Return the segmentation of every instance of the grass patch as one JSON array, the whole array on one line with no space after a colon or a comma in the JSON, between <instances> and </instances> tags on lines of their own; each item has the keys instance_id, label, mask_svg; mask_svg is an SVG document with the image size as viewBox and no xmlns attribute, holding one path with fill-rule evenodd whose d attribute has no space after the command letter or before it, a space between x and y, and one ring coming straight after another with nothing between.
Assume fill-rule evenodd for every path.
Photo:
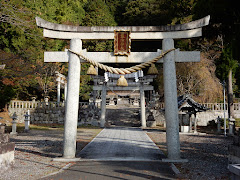
<instances>
[{"instance_id":1,"label":"grass patch","mask_svg":"<svg viewBox=\"0 0 240 180\"><path fill-rule=\"evenodd\" d=\"M240 118L236 118L235 121L236 119L235 124L235 126L238 127L240 127Z\"/></svg>"},{"instance_id":2,"label":"grass patch","mask_svg":"<svg viewBox=\"0 0 240 180\"><path fill-rule=\"evenodd\" d=\"M63 132L64 128L64 125L54 124L30 124L30 125L29 129L32 130L62 130ZM77 129L97 129L101 130L102 128L90 125L82 125L77 127L79 128ZM25 124L23 123L17 123L17 132L20 133L24 132L25 126ZM10 133L12 130L12 124L8 125L6 125L6 133Z\"/></svg>"}]
</instances>

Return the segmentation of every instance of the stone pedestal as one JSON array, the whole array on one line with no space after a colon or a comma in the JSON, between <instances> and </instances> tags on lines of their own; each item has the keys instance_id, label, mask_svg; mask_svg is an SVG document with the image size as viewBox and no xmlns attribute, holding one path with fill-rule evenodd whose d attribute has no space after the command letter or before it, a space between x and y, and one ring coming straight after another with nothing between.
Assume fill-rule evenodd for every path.
<instances>
[{"instance_id":1,"label":"stone pedestal","mask_svg":"<svg viewBox=\"0 0 240 180\"><path fill-rule=\"evenodd\" d=\"M188 133L190 129L190 126L181 126L181 132L186 133Z\"/></svg>"},{"instance_id":2,"label":"stone pedestal","mask_svg":"<svg viewBox=\"0 0 240 180\"><path fill-rule=\"evenodd\" d=\"M133 106L139 106L139 102L138 98L135 98L133 102Z\"/></svg>"},{"instance_id":3,"label":"stone pedestal","mask_svg":"<svg viewBox=\"0 0 240 180\"><path fill-rule=\"evenodd\" d=\"M18 134L17 131L17 116L15 112L12 117L13 121L12 119L12 132L9 133L12 135L17 135Z\"/></svg>"},{"instance_id":4,"label":"stone pedestal","mask_svg":"<svg viewBox=\"0 0 240 180\"><path fill-rule=\"evenodd\" d=\"M109 102L109 106L115 106L115 103L113 98L111 97Z\"/></svg>"},{"instance_id":5,"label":"stone pedestal","mask_svg":"<svg viewBox=\"0 0 240 180\"><path fill-rule=\"evenodd\" d=\"M235 119L231 118L229 118L229 134L230 136L234 135L235 127L234 128L235 123Z\"/></svg>"},{"instance_id":6,"label":"stone pedestal","mask_svg":"<svg viewBox=\"0 0 240 180\"><path fill-rule=\"evenodd\" d=\"M25 123L25 127L24 132L27 132L25 133L29 132L30 120L30 111L28 110L24 116L25 116L25 121L24 119Z\"/></svg>"},{"instance_id":7,"label":"stone pedestal","mask_svg":"<svg viewBox=\"0 0 240 180\"><path fill-rule=\"evenodd\" d=\"M155 120L153 121L149 121L145 122L147 123L147 127L156 127L156 121Z\"/></svg>"},{"instance_id":8,"label":"stone pedestal","mask_svg":"<svg viewBox=\"0 0 240 180\"><path fill-rule=\"evenodd\" d=\"M15 143L11 142L9 142L9 135L4 133L5 129L5 127L4 125L0 125L0 168L1 170L5 170L13 164L14 160L14 155Z\"/></svg>"},{"instance_id":9,"label":"stone pedestal","mask_svg":"<svg viewBox=\"0 0 240 180\"><path fill-rule=\"evenodd\" d=\"M127 99L119 98L117 101L117 106L124 107L128 107L129 105L129 100Z\"/></svg>"}]
</instances>

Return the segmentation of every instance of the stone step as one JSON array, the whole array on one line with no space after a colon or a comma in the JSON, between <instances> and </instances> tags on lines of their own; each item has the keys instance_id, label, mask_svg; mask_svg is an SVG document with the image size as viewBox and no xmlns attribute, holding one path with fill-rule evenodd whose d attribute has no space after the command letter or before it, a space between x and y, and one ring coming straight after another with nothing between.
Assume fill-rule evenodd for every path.
<instances>
[{"instance_id":1,"label":"stone step","mask_svg":"<svg viewBox=\"0 0 240 180\"><path fill-rule=\"evenodd\" d=\"M120 109L107 109L106 114L106 121L110 127L112 125L115 126L123 126L136 127L140 126L139 109L131 108L122 108Z\"/></svg>"}]
</instances>

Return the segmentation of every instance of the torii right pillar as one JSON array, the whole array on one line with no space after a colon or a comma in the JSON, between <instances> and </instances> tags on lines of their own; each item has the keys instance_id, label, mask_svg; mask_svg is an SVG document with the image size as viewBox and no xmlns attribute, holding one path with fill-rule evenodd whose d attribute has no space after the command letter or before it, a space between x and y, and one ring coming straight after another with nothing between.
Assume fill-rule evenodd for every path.
<instances>
[{"instance_id":1,"label":"torii right pillar","mask_svg":"<svg viewBox=\"0 0 240 180\"><path fill-rule=\"evenodd\" d=\"M164 86L164 94L165 108L166 130L166 137L167 143L168 159L165 160L168 161L172 161L176 162L176 161L180 160L180 149L179 128L178 108L177 99L177 94L176 77L176 73L174 51L170 51L164 58L163 64ZM162 46L164 51L174 48L174 43L173 39L163 39Z\"/></svg>"}]
</instances>

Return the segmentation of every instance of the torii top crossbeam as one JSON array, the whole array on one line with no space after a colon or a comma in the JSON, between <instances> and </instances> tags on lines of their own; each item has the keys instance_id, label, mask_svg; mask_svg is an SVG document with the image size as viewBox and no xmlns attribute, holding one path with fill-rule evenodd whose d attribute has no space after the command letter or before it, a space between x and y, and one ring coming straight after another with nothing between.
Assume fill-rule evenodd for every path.
<instances>
[{"instance_id":1,"label":"torii top crossbeam","mask_svg":"<svg viewBox=\"0 0 240 180\"><path fill-rule=\"evenodd\" d=\"M36 17L36 21L38 26L44 28L43 35L45 37L60 39L69 39L78 38L83 40L88 39L114 39L114 33L113 35L114 30L126 30L131 31L131 39L163 39L170 38L174 39L198 37L202 35L202 27L208 25L209 23L210 16L207 16L198 20L183 24L159 26L90 26L76 26L60 24L53 23L46 21L40 17ZM145 35L147 31L147 36Z\"/></svg>"},{"instance_id":2,"label":"torii top crossbeam","mask_svg":"<svg viewBox=\"0 0 240 180\"><path fill-rule=\"evenodd\" d=\"M187 23L170 26L167 25L163 26L90 26L92 27L84 26L75 26L52 23L44 20L36 16L36 21L38 26L43 28L43 35L44 37L60 39L79 39L83 40L96 39L114 39L114 30L131 30L131 39L142 39L146 40L153 39L165 39L169 38L174 39L187 38L198 37L202 36L202 27L208 25L209 23L210 16L207 16L201 19ZM128 56L115 56L113 52L90 52L82 51L82 54L93 60L97 62L108 63L141 63L153 58L161 54L160 49L156 52L133 52ZM176 51L175 62L196 62L200 61L200 52L194 51L190 52ZM44 62L68 62L69 58L69 52L45 52L44 57ZM161 60L157 62L163 62Z\"/></svg>"}]
</instances>

